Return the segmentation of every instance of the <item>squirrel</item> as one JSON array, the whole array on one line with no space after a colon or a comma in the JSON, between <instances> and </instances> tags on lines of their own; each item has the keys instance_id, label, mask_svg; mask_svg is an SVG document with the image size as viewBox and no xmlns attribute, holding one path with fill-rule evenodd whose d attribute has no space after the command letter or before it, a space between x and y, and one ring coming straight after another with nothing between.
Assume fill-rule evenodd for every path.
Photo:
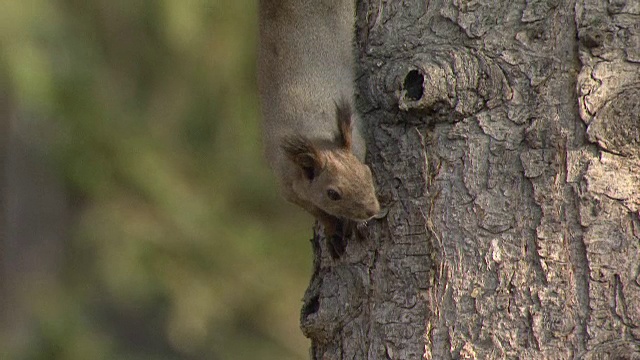
<instances>
[{"instance_id":1,"label":"squirrel","mask_svg":"<svg viewBox=\"0 0 640 360\"><path fill-rule=\"evenodd\" d=\"M360 128L360 119L353 110L354 88L354 68L353 40L355 17L354 0L259 0L258 84L263 120L263 141L267 160L279 180L285 198L308 211L321 223L327 236L334 237L343 229L343 221L365 222L380 212L371 170L364 162L366 147Z\"/></svg>"}]
</instances>

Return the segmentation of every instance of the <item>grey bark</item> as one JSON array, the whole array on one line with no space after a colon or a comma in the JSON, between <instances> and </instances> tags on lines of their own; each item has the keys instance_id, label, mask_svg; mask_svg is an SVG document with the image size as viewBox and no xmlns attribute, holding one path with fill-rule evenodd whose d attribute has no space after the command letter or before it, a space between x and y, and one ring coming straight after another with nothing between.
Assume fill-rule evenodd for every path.
<instances>
[{"instance_id":1,"label":"grey bark","mask_svg":"<svg viewBox=\"0 0 640 360\"><path fill-rule=\"evenodd\" d=\"M362 240L349 239L344 255L332 259L324 239L314 235L315 269L300 318L303 332L312 340L312 359L640 359L640 2L634 0L464 1L358 1L357 42L359 53L359 109L367 125L370 163L375 174L381 204L388 212L385 218L369 223Z\"/></svg>"}]
</instances>

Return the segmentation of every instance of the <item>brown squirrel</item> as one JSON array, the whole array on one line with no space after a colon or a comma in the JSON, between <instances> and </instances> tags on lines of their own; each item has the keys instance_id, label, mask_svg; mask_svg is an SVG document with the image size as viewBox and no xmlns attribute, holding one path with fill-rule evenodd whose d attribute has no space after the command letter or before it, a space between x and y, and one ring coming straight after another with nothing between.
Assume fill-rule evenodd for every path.
<instances>
[{"instance_id":1,"label":"brown squirrel","mask_svg":"<svg viewBox=\"0 0 640 360\"><path fill-rule=\"evenodd\" d=\"M317 218L324 227L326 236L334 236L342 225L341 220L367 221L380 212L370 169L364 162L366 147L359 128L359 118L352 110L354 91L354 78L352 41L354 29L354 0L259 0L259 21L258 80L263 118L263 139L267 160L279 179L285 198L302 207Z\"/></svg>"}]
</instances>

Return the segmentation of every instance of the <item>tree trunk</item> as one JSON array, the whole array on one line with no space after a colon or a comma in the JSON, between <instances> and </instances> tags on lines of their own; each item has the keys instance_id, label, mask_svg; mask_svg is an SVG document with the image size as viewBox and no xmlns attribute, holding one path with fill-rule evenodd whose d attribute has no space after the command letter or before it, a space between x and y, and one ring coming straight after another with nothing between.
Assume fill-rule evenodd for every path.
<instances>
[{"instance_id":1,"label":"tree trunk","mask_svg":"<svg viewBox=\"0 0 640 360\"><path fill-rule=\"evenodd\" d=\"M315 270L304 300L301 318L302 331L312 340L312 359L484 359L507 358L532 359L640 359L640 2L627 0L471 1L358 1L357 22L359 109L367 125L370 163L377 180L378 195L388 216L368 224L362 240L349 239L345 253L337 260L330 256L324 239L314 236Z\"/></svg>"}]
</instances>

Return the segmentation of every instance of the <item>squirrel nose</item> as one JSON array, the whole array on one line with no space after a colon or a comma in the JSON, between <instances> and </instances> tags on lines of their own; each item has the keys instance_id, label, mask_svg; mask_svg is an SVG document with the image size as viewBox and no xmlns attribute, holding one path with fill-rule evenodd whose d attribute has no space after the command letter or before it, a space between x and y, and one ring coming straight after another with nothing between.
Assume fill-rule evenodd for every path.
<instances>
[{"instance_id":1,"label":"squirrel nose","mask_svg":"<svg viewBox=\"0 0 640 360\"><path fill-rule=\"evenodd\" d=\"M375 209L368 209L366 213L369 218L371 218L375 216L376 214L377 216L378 211Z\"/></svg>"}]
</instances>

